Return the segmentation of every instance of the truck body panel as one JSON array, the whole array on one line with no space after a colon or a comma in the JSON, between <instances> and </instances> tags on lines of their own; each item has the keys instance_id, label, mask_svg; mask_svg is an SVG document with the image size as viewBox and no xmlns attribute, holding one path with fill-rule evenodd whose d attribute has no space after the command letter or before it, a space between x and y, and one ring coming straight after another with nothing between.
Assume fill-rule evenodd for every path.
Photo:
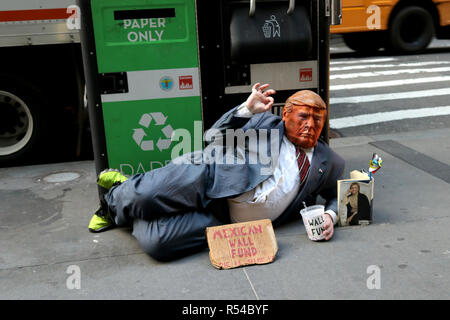
<instances>
[{"instance_id":1,"label":"truck body panel","mask_svg":"<svg viewBox=\"0 0 450 320\"><path fill-rule=\"evenodd\" d=\"M75 28L69 29L67 19L69 18L78 19L78 13L76 9L69 6L73 6L73 1L69 0L41 0L37 1L17 0L3 0L0 4L0 47L33 45L54 44L79 42L79 30Z\"/></svg>"}]
</instances>

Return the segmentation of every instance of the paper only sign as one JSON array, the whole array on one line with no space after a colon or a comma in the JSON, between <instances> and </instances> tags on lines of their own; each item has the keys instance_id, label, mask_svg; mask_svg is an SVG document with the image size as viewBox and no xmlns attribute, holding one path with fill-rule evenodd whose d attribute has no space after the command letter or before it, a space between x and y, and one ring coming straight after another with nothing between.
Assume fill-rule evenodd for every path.
<instances>
[{"instance_id":1,"label":"paper only sign","mask_svg":"<svg viewBox=\"0 0 450 320\"><path fill-rule=\"evenodd\" d=\"M272 224L269 219L264 219L240 223L231 224L212 227L207 227L206 232L207 240L210 251L210 259L214 267L221 269L229 269L247 265L258 264L265 264L273 261L278 250L278 246Z\"/></svg>"},{"instance_id":2,"label":"paper only sign","mask_svg":"<svg viewBox=\"0 0 450 320\"><path fill-rule=\"evenodd\" d=\"M148 19L143 19L123 20L123 26L126 31L127 29L127 38L129 42L142 42L161 41L163 36L164 30L166 26L166 22L165 18L150 18Z\"/></svg>"}]
</instances>

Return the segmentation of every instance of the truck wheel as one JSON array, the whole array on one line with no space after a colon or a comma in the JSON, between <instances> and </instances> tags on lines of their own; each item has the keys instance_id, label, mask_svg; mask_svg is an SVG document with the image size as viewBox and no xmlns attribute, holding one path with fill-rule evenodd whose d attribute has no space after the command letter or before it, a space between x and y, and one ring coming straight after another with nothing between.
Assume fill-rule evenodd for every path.
<instances>
[{"instance_id":1,"label":"truck wheel","mask_svg":"<svg viewBox=\"0 0 450 320\"><path fill-rule=\"evenodd\" d=\"M42 100L40 96L32 86L13 78L0 77L0 165L16 165L23 164L24 160L28 159L32 151L35 150L40 142L45 126L42 120L41 110Z\"/></svg>"},{"instance_id":2,"label":"truck wheel","mask_svg":"<svg viewBox=\"0 0 450 320\"><path fill-rule=\"evenodd\" d=\"M351 33L347 33L343 34L343 39L345 44L351 49L359 53L368 54L375 52L381 48L384 44L384 34L378 31L376 32L369 32Z\"/></svg>"},{"instance_id":3,"label":"truck wheel","mask_svg":"<svg viewBox=\"0 0 450 320\"><path fill-rule=\"evenodd\" d=\"M393 18L389 30L389 41L392 50L400 52L411 53L415 53L424 50L430 43L434 35L434 30L433 19L430 13L424 8L416 6L409 6L400 10Z\"/></svg>"}]
</instances>

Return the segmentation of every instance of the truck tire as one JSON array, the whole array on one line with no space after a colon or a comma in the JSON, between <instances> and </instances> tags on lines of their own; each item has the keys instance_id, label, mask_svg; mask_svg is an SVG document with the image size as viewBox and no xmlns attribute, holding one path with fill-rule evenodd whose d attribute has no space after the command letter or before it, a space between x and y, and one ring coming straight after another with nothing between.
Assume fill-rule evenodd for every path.
<instances>
[{"instance_id":1,"label":"truck tire","mask_svg":"<svg viewBox=\"0 0 450 320\"><path fill-rule=\"evenodd\" d=\"M390 48L394 51L406 53L417 53L427 48L434 36L434 28L433 19L430 13L424 8L417 6L407 6L399 10L392 19L389 29L389 38Z\"/></svg>"},{"instance_id":2,"label":"truck tire","mask_svg":"<svg viewBox=\"0 0 450 320\"><path fill-rule=\"evenodd\" d=\"M343 34L343 39L345 44L351 49L359 53L366 54L374 53L384 46L384 33L377 31L375 32L367 32L351 33L347 33Z\"/></svg>"},{"instance_id":3,"label":"truck tire","mask_svg":"<svg viewBox=\"0 0 450 320\"><path fill-rule=\"evenodd\" d=\"M41 113L44 101L38 90L31 85L21 80L12 77L0 75L0 166L6 166L26 164L26 160L30 160L30 156L37 148L45 135L46 127L44 122L44 118Z\"/></svg>"}]
</instances>

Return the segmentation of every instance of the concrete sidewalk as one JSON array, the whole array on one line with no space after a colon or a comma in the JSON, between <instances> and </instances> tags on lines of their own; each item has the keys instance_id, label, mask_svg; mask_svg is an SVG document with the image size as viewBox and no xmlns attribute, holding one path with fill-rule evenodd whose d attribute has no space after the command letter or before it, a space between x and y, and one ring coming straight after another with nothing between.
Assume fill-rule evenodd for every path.
<instances>
[{"instance_id":1,"label":"concrete sidewalk","mask_svg":"<svg viewBox=\"0 0 450 320\"><path fill-rule=\"evenodd\" d=\"M100 234L89 233L87 227L98 200L94 165L92 161L9 168L0 169L0 289L0 299L292 299L449 299L450 277L450 128L390 135L331 139L330 144L346 161L345 178L351 170L366 168L373 151L383 157L384 165L375 177L374 222L371 226L337 227L333 241L318 243L308 240L301 220L275 230L279 247L276 260L270 264L218 271L210 263L207 249L200 253L169 263L158 262L144 254L128 229L116 229ZM68 266L77 265L81 273L81 288L71 290L67 288ZM367 273L368 267L373 265L380 267L381 289L368 290L367 281L373 273ZM49 176L49 174L67 172L64 176ZM62 178L74 180L57 181Z\"/></svg>"}]
</instances>

